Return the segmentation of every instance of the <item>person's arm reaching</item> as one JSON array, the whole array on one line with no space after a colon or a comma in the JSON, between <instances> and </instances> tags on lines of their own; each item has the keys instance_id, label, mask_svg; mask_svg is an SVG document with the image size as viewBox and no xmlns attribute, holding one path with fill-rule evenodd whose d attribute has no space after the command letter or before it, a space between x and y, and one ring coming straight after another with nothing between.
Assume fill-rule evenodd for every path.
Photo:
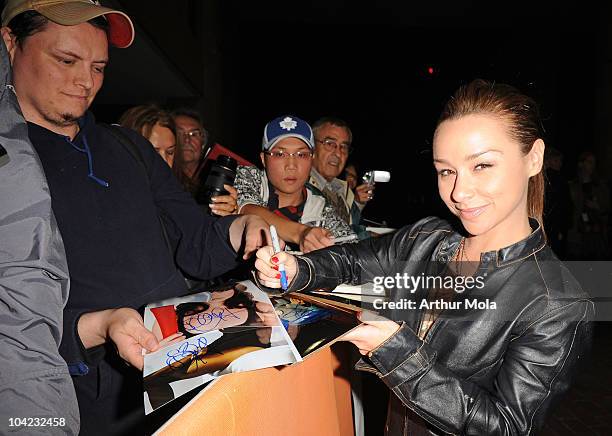
<instances>
[{"instance_id":1,"label":"person's arm reaching","mask_svg":"<svg viewBox=\"0 0 612 436\"><path fill-rule=\"evenodd\" d=\"M264 192L267 188L267 180L263 171L253 167L247 167L239 166L235 183L238 196L238 213L243 214L249 214L256 215L264 219L268 224L275 226L281 239L299 246L303 253L333 245L330 232L322 228L309 226L280 217L267 209Z\"/></svg>"},{"instance_id":2,"label":"person's arm reaching","mask_svg":"<svg viewBox=\"0 0 612 436\"><path fill-rule=\"evenodd\" d=\"M257 276L261 283L265 286L273 288L280 288L280 282L277 277L276 266L280 263L285 263L290 292L299 292L317 289L332 289L341 284L346 283L357 285L372 281L374 277L384 277L397 262L404 261L404 254L414 242L413 233L428 222L432 218L426 218L411 226L407 226L394 233L362 241L358 244L346 244L338 245L303 256L293 256L286 253L278 253L274 255L272 247L264 247L258 251L255 266L258 271ZM324 273L317 274L316 271Z\"/></svg>"},{"instance_id":3,"label":"person's arm reaching","mask_svg":"<svg viewBox=\"0 0 612 436\"><path fill-rule=\"evenodd\" d=\"M247 259L258 249L267 243L271 243L269 228L268 224L260 217L253 215L243 215L233 221L229 229L229 236L231 245L235 252L239 253L243 253L243 259Z\"/></svg>"},{"instance_id":4,"label":"person's arm reaching","mask_svg":"<svg viewBox=\"0 0 612 436\"><path fill-rule=\"evenodd\" d=\"M92 312L82 314L77 320L77 329L78 337L85 350L90 350L107 342L111 342L116 346L118 354L128 363L142 371L143 365L143 349L148 352L155 351L159 345L155 335L145 327L141 316L136 310L129 308L118 308ZM229 240L234 251L244 253L243 258L247 258L258 248L270 240L268 226L261 218L254 216L242 216L233 220L229 228Z\"/></svg>"},{"instance_id":5,"label":"person's arm reaching","mask_svg":"<svg viewBox=\"0 0 612 436\"><path fill-rule=\"evenodd\" d=\"M300 223L288 220L273 213L265 207L253 204L246 204L240 209L240 213L246 215L250 214L252 215L256 215L262 218L270 225L274 225L277 229L280 238L287 242L299 244L301 236L307 226Z\"/></svg>"},{"instance_id":6,"label":"person's arm reaching","mask_svg":"<svg viewBox=\"0 0 612 436\"><path fill-rule=\"evenodd\" d=\"M277 229L280 238L287 242L298 244L301 251L305 253L333 245L333 237L330 231L321 227L314 227L306 225L286 219L275 214L264 207L252 204L246 204L241 209L241 214L249 214L256 215L264 219L270 225L274 225Z\"/></svg>"},{"instance_id":7,"label":"person's arm reaching","mask_svg":"<svg viewBox=\"0 0 612 436\"><path fill-rule=\"evenodd\" d=\"M138 148L144 160L152 196L169 242L176 266L189 277L204 280L216 277L236 267L239 262L237 254L230 243L229 232L230 227L237 216L231 215L218 218L204 213L202 209L194 200L191 195L185 192L170 169L141 136L130 130L124 130Z\"/></svg>"},{"instance_id":8,"label":"person's arm reaching","mask_svg":"<svg viewBox=\"0 0 612 436\"><path fill-rule=\"evenodd\" d=\"M591 323L594 313L593 304L586 300L577 300L543 314L509 344L491 389L484 389L473 381L457 375L437 360L436 350L423 341L405 323L394 333L389 330L389 323L398 325L392 321L367 320L344 339L354 341L368 357L359 362L357 368L376 373L381 379L406 406L447 433L473 435L511 435L536 433L542 427L544 418L555 400L567 390L569 374L589 345ZM376 345L386 335L378 348L369 348ZM367 336L378 338L372 342L368 341Z\"/></svg>"},{"instance_id":9,"label":"person's arm reaching","mask_svg":"<svg viewBox=\"0 0 612 436\"><path fill-rule=\"evenodd\" d=\"M141 316L136 310L129 308L121 308L92 312L83 314L78 321L78 334L83 345L87 350L110 341L114 343L121 358L141 371L144 363L142 352L144 348L148 353L158 348L158 342L153 333L145 327Z\"/></svg>"}]
</instances>

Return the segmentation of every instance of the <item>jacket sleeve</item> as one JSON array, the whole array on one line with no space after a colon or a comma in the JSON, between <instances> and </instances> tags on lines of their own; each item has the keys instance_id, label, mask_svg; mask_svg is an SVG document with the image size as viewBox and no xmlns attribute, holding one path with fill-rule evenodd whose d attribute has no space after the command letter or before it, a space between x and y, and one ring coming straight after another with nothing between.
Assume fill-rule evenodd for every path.
<instances>
[{"instance_id":1,"label":"jacket sleeve","mask_svg":"<svg viewBox=\"0 0 612 436\"><path fill-rule=\"evenodd\" d=\"M27 129L13 94L4 82L8 69L5 45L0 42L1 65L0 112L0 142L8 152L8 162L0 167L0 331L0 402L0 434L49 434L50 429L56 434L77 434L79 430L79 415L76 397L67 366L59 354L58 349L62 334L62 311L68 296L68 273L63 244L51 211L51 201L46 181L38 158L27 138ZM56 427L9 427L9 418L25 418L31 417L63 418L63 425Z\"/></svg>"},{"instance_id":2,"label":"jacket sleeve","mask_svg":"<svg viewBox=\"0 0 612 436\"><path fill-rule=\"evenodd\" d=\"M139 147L146 162L152 195L169 240L176 265L185 273L194 278L204 280L216 277L236 267L239 261L237 254L232 248L229 238L229 228L238 215L232 215L220 218L206 214L189 193L184 190L168 166L154 150L151 144L138 134L128 129L124 129L125 133L130 136Z\"/></svg>"},{"instance_id":3,"label":"jacket sleeve","mask_svg":"<svg viewBox=\"0 0 612 436\"><path fill-rule=\"evenodd\" d=\"M440 220L430 217L390 234L364 240L356 244L344 244L314 251L298 258L298 272L290 284L287 292L298 292L316 289L332 289L341 284L346 283L357 285L373 281L375 277L385 277L398 262L405 261L419 233L424 232L430 232L439 227Z\"/></svg>"},{"instance_id":4,"label":"jacket sleeve","mask_svg":"<svg viewBox=\"0 0 612 436\"><path fill-rule=\"evenodd\" d=\"M239 166L237 169L236 177L234 185L237 191L237 204L239 213L243 206L250 204L265 207L267 207L267 203L262 197L261 190L263 181L262 170L255 167Z\"/></svg>"},{"instance_id":5,"label":"jacket sleeve","mask_svg":"<svg viewBox=\"0 0 612 436\"><path fill-rule=\"evenodd\" d=\"M323 218L322 226L328 230L332 233L334 237L341 237L355 235L355 232L352 230L351 226L340 218L332 205L327 202L326 199L322 214Z\"/></svg>"},{"instance_id":6,"label":"jacket sleeve","mask_svg":"<svg viewBox=\"0 0 612 436\"><path fill-rule=\"evenodd\" d=\"M436 350L423 341L405 324L390 338L358 363L358 369L374 371L406 406L431 423L448 433L474 435L499 435L534 434L540 429L551 406L569 387L570 377L577 364L589 347L594 310L592 302L585 300L578 300L550 311L534 322L518 337L510 342L491 390L485 390L470 380L459 377L442 364L438 363Z\"/></svg>"}]
</instances>

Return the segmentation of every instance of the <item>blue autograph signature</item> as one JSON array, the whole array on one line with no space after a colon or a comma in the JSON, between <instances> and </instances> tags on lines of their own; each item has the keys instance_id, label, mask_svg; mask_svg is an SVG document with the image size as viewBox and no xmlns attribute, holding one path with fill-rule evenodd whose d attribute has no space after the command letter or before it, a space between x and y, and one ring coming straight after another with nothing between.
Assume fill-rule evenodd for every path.
<instances>
[{"instance_id":1,"label":"blue autograph signature","mask_svg":"<svg viewBox=\"0 0 612 436\"><path fill-rule=\"evenodd\" d=\"M207 347L208 343L207 339L204 337L199 337L193 342L185 341L187 342L181 344L177 349L167 351L166 365L175 368L179 368L186 364L189 364L194 361L204 364L207 362L203 361L204 354L200 356L201 351ZM187 362L181 362L182 359L191 355L191 359Z\"/></svg>"},{"instance_id":2,"label":"blue autograph signature","mask_svg":"<svg viewBox=\"0 0 612 436\"><path fill-rule=\"evenodd\" d=\"M193 334L197 334L206 332L217 329L221 321L226 321L230 319L235 319L239 321L240 317L236 315L228 308L221 308L216 311L214 309L209 312L203 312L193 316L189 320L188 324L185 327L187 331Z\"/></svg>"},{"instance_id":3,"label":"blue autograph signature","mask_svg":"<svg viewBox=\"0 0 612 436\"><path fill-rule=\"evenodd\" d=\"M292 305L281 305L276 307L276 311L280 318L294 324L300 324L315 320L328 314L328 311L319 308L296 305L290 304Z\"/></svg>"}]
</instances>

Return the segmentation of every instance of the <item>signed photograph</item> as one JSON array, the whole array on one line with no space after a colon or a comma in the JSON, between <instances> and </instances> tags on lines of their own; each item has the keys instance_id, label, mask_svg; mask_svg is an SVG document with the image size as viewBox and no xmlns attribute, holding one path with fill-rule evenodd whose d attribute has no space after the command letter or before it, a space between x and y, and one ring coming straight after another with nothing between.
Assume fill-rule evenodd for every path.
<instances>
[{"instance_id":1,"label":"signed photograph","mask_svg":"<svg viewBox=\"0 0 612 436\"><path fill-rule=\"evenodd\" d=\"M144 316L145 326L153 332L160 342L160 350L145 355L144 374L144 392L145 410L147 414L187 392L226 374L288 364L301 360L300 355L291 341L268 296L248 281L223 286L193 295L161 301L147 306Z\"/></svg>"},{"instance_id":2,"label":"signed photograph","mask_svg":"<svg viewBox=\"0 0 612 436\"><path fill-rule=\"evenodd\" d=\"M337 302L328 298L322 305L320 299L296 294L292 296L272 297L272 302L276 312L280 318L289 336L301 357L305 357L314 352L332 343L360 323L356 317L355 312L342 311L343 307L336 306Z\"/></svg>"}]
</instances>

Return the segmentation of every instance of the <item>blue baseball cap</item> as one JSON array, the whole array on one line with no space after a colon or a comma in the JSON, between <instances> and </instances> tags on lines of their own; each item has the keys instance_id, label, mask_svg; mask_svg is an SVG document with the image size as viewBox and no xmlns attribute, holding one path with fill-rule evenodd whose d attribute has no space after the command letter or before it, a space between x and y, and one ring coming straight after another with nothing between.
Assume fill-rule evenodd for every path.
<instances>
[{"instance_id":1,"label":"blue baseball cap","mask_svg":"<svg viewBox=\"0 0 612 436\"><path fill-rule=\"evenodd\" d=\"M312 130L309 124L301 119L290 115L283 115L267 123L264 129L264 133L262 143L262 149L265 151L269 150L275 146L282 139L290 137L298 138L306 143L310 149L314 149L314 139Z\"/></svg>"}]
</instances>

